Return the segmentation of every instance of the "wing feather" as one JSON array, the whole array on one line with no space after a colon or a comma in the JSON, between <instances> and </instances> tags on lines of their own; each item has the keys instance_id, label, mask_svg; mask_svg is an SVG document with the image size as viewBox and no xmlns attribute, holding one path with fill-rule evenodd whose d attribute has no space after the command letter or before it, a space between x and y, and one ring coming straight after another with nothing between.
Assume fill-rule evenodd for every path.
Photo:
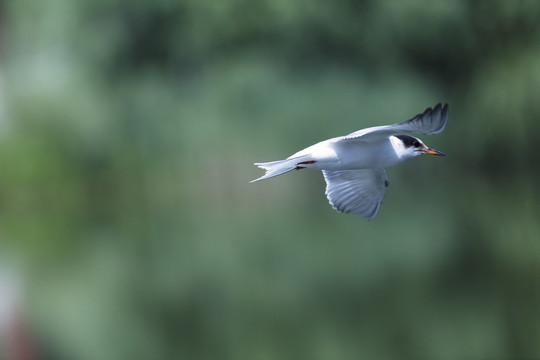
<instances>
[{"instance_id":1,"label":"wing feather","mask_svg":"<svg viewBox=\"0 0 540 360\"><path fill-rule=\"evenodd\" d=\"M327 198L334 209L340 212L357 214L368 220L372 220L377 214L384 199L387 183L388 185L386 174L384 168L376 168L374 169L348 170L333 171L323 170L324 177L327 184L326 189Z\"/></svg>"},{"instance_id":2,"label":"wing feather","mask_svg":"<svg viewBox=\"0 0 540 360\"><path fill-rule=\"evenodd\" d=\"M433 108L427 108L423 113L419 114L408 120L391 125L372 127L354 132L340 139L340 141L356 140L369 141L376 141L394 134L405 133L415 133L429 135L439 134L445 129L448 119L448 106L446 103L443 107L440 103Z\"/></svg>"}]
</instances>

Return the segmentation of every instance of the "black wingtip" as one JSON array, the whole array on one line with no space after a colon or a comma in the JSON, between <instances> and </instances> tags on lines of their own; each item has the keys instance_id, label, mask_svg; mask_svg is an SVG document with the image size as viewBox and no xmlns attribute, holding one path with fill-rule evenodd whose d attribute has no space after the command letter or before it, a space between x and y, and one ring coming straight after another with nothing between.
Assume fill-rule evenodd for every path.
<instances>
[{"instance_id":1,"label":"black wingtip","mask_svg":"<svg viewBox=\"0 0 540 360\"><path fill-rule=\"evenodd\" d=\"M443 104L439 102L432 108L431 107L427 108L425 112L432 111L430 112L435 112L440 111L443 113L447 112L448 110L448 104L446 103Z\"/></svg>"},{"instance_id":2,"label":"black wingtip","mask_svg":"<svg viewBox=\"0 0 540 360\"><path fill-rule=\"evenodd\" d=\"M444 103L444 106L442 103L438 103L435 107L435 109L441 109L442 114L444 114L448 112L449 107L448 103Z\"/></svg>"},{"instance_id":3,"label":"black wingtip","mask_svg":"<svg viewBox=\"0 0 540 360\"><path fill-rule=\"evenodd\" d=\"M440 128L436 130L435 134L436 133L440 133L445 129L448 118L449 112L449 107L447 103L441 104L443 103L437 103L433 109L431 108L426 109L425 113L423 114L430 116L430 117L439 118L440 120Z\"/></svg>"}]
</instances>

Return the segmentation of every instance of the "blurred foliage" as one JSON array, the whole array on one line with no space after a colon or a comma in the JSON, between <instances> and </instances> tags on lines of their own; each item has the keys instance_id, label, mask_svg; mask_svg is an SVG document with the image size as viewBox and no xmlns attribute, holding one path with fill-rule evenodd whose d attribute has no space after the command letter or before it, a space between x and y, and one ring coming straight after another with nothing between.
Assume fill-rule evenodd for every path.
<instances>
[{"instance_id":1,"label":"blurred foliage","mask_svg":"<svg viewBox=\"0 0 540 360\"><path fill-rule=\"evenodd\" d=\"M25 308L44 359L359 359L503 359L540 357L540 213L537 138L540 131L540 3L535 1L349 1L264 0L50 1L6 1L3 12L0 125L0 225L2 261L19 263L26 280ZM387 171L391 185L379 216L372 222L335 213L326 202L321 174L306 170L257 184L247 183L261 174L251 163L279 159L320 140L371 126L404 120L441 101L450 103L450 122L444 134L423 140L448 154L447 158L418 159Z\"/></svg>"}]
</instances>

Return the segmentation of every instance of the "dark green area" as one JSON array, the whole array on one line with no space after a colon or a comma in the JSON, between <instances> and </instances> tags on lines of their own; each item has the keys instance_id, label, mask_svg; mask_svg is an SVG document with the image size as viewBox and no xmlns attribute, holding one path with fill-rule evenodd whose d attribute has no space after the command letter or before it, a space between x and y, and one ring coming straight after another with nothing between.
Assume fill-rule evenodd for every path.
<instances>
[{"instance_id":1,"label":"dark green area","mask_svg":"<svg viewBox=\"0 0 540 360\"><path fill-rule=\"evenodd\" d=\"M2 85L0 123L0 261L18 268L24 280L24 310L46 359L529 359L540 358L540 178L538 140L540 129L540 1L402 1L212 0L156 1L100 0L94 1L30 0L5 2L2 17ZM402 121L441 101L450 103L450 121L444 134L422 138L427 145L447 153L446 158L422 157L388 170L390 186L380 213L373 222L334 212L325 198L322 174L307 169L253 185L247 182L263 174L252 162L278 160L318 141L367 127Z\"/></svg>"}]
</instances>

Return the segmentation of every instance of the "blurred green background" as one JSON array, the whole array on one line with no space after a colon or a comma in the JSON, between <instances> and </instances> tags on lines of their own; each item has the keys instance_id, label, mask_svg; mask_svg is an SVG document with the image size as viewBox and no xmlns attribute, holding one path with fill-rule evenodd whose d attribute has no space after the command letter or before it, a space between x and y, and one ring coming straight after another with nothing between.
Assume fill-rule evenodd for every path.
<instances>
[{"instance_id":1,"label":"blurred green background","mask_svg":"<svg viewBox=\"0 0 540 360\"><path fill-rule=\"evenodd\" d=\"M173 0L11 1L3 2L0 80L0 264L18 280L21 296L19 302L40 359L540 359L540 179L538 141L540 130L540 1L303 0ZM445 133L422 140L447 154L446 158L422 157L388 170L390 186L378 217L372 222L333 211L324 195L324 181L320 172L304 170L253 185L247 182L263 174L252 162L279 160L315 142L363 128L403 121L439 102L450 104L450 119Z\"/></svg>"}]
</instances>

